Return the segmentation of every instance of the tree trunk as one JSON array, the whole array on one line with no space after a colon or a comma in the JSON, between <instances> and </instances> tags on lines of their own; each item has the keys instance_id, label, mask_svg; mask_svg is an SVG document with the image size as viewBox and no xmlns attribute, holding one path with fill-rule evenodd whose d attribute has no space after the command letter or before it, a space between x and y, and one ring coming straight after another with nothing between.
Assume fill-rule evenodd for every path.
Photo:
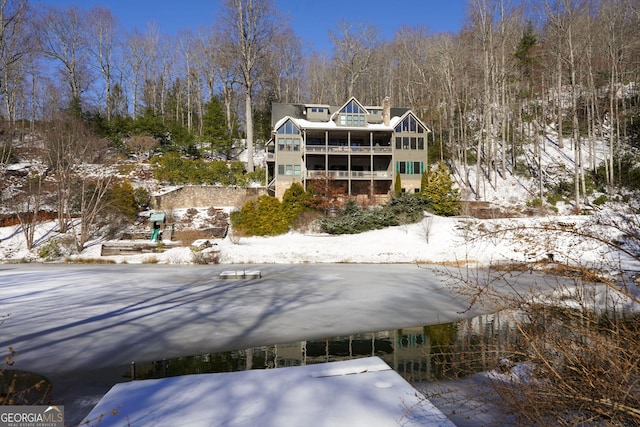
<instances>
[{"instance_id":1,"label":"tree trunk","mask_svg":"<svg viewBox=\"0 0 640 427\"><path fill-rule=\"evenodd\" d=\"M245 103L246 125L246 138L247 160L247 172L254 172L254 152L253 137L254 139L253 130L253 122L252 107L251 88L252 84L248 82L245 95Z\"/></svg>"}]
</instances>

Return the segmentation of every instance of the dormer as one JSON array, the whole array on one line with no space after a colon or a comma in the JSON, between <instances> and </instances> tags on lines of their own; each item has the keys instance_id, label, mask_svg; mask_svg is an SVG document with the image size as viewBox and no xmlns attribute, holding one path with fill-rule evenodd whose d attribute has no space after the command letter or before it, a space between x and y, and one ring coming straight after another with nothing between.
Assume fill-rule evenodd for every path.
<instances>
[{"instance_id":1,"label":"dormer","mask_svg":"<svg viewBox=\"0 0 640 427\"><path fill-rule=\"evenodd\" d=\"M368 112L353 96L348 102L333 115L333 119L338 126L353 127L365 127L367 123L366 117L367 119Z\"/></svg>"},{"instance_id":2,"label":"dormer","mask_svg":"<svg viewBox=\"0 0 640 427\"><path fill-rule=\"evenodd\" d=\"M307 120L315 122L327 122L329 119L329 111L330 107L329 105L313 104L305 104L305 115Z\"/></svg>"},{"instance_id":3,"label":"dormer","mask_svg":"<svg viewBox=\"0 0 640 427\"><path fill-rule=\"evenodd\" d=\"M368 112L367 119L367 123L372 124L379 124L383 123L383 111L382 107L368 106L366 108Z\"/></svg>"},{"instance_id":4,"label":"dormer","mask_svg":"<svg viewBox=\"0 0 640 427\"><path fill-rule=\"evenodd\" d=\"M293 122L290 118L286 118L288 119L277 128L276 133L279 135L298 135L300 134L300 130L297 125L293 123Z\"/></svg>"}]
</instances>

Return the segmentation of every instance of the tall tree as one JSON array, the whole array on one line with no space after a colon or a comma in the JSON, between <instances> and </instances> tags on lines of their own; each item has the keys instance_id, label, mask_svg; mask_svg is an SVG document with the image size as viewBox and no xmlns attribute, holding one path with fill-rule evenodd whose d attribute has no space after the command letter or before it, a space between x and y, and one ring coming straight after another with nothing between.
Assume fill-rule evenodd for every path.
<instances>
[{"instance_id":1,"label":"tall tree","mask_svg":"<svg viewBox=\"0 0 640 427\"><path fill-rule=\"evenodd\" d=\"M268 52L276 31L275 6L273 0L227 0L224 6L221 18L221 24L228 41L225 46L232 49L239 58L238 65L241 82L245 90L245 125L247 152L247 168L251 173L254 169L254 138L252 93L256 84L260 79L260 66Z\"/></svg>"},{"instance_id":2,"label":"tall tree","mask_svg":"<svg viewBox=\"0 0 640 427\"><path fill-rule=\"evenodd\" d=\"M6 117L10 123L14 123L17 115L16 107L16 99L23 82L24 75L22 63L24 59L34 48L34 39L30 22L29 9L26 0L18 0L12 1L0 0L0 93L3 98Z\"/></svg>"},{"instance_id":3,"label":"tall tree","mask_svg":"<svg viewBox=\"0 0 640 427\"><path fill-rule=\"evenodd\" d=\"M38 40L41 50L45 56L58 64L62 75L69 89L69 106L78 113L82 110L81 94L86 90L91 80L87 59L88 51L88 21L86 11L77 7L70 7L63 9L56 7L45 8L37 27Z\"/></svg>"},{"instance_id":4,"label":"tall tree","mask_svg":"<svg viewBox=\"0 0 640 427\"><path fill-rule=\"evenodd\" d=\"M233 141L227 127L225 114L223 105L218 97L214 97L205 105L205 114L203 118L203 129L202 134L203 140L210 143L212 154L215 152L224 155L226 160L231 160L233 156Z\"/></svg>"},{"instance_id":5,"label":"tall tree","mask_svg":"<svg viewBox=\"0 0 640 427\"><path fill-rule=\"evenodd\" d=\"M274 38L270 66L273 76L273 85L277 94L278 100L285 103L300 102L300 85L302 77L302 72L301 68L303 63L300 41L291 28L286 25L283 30L277 33Z\"/></svg>"},{"instance_id":6,"label":"tall tree","mask_svg":"<svg viewBox=\"0 0 640 427\"><path fill-rule=\"evenodd\" d=\"M379 37L379 32L378 28L370 24L363 24L355 25L344 20L340 21L336 30L330 30L329 35L333 45L333 60L337 66L342 72L342 77L344 80L345 90L343 99L347 99L353 96L356 83L370 71L371 60L377 46Z\"/></svg>"},{"instance_id":7,"label":"tall tree","mask_svg":"<svg viewBox=\"0 0 640 427\"><path fill-rule=\"evenodd\" d=\"M101 74L103 79L106 117L108 122L111 121L113 110L116 109L114 97L112 91L113 84L115 79L114 72L116 68L114 63L117 50L121 45L119 38L120 30L118 22L108 9L99 7L89 10L89 29L90 33L89 46L89 52L95 61L93 65Z\"/></svg>"}]
</instances>

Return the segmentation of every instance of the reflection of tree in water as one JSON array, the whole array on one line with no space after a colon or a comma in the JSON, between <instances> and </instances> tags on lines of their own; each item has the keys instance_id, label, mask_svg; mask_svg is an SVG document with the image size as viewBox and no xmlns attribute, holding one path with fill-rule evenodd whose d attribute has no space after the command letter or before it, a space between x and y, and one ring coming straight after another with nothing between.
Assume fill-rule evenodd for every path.
<instances>
[{"instance_id":1,"label":"reflection of tree in water","mask_svg":"<svg viewBox=\"0 0 640 427\"><path fill-rule=\"evenodd\" d=\"M459 378L495 368L498 361L506 357L511 357L510 347L517 342L517 336L503 314L485 315L462 321L436 325L424 326L421 334L400 334L397 351L399 363L392 367L410 381L427 381Z\"/></svg>"}]
</instances>

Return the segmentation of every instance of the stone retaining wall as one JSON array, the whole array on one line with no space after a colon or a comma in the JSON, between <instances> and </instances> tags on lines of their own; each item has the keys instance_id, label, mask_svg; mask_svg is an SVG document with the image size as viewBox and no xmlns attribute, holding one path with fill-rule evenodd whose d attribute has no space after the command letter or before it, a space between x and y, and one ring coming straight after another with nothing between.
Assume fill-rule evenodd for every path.
<instances>
[{"instance_id":1,"label":"stone retaining wall","mask_svg":"<svg viewBox=\"0 0 640 427\"><path fill-rule=\"evenodd\" d=\"M210 186L184 186L166 193L152 197L152 208L159 210L167 210L188 208L195 207L223 207L231 206L240 208L249 200L257 198L264 194L268 194L265 187L255 188L230 187Z\"/></svg>"}]
</instances>

